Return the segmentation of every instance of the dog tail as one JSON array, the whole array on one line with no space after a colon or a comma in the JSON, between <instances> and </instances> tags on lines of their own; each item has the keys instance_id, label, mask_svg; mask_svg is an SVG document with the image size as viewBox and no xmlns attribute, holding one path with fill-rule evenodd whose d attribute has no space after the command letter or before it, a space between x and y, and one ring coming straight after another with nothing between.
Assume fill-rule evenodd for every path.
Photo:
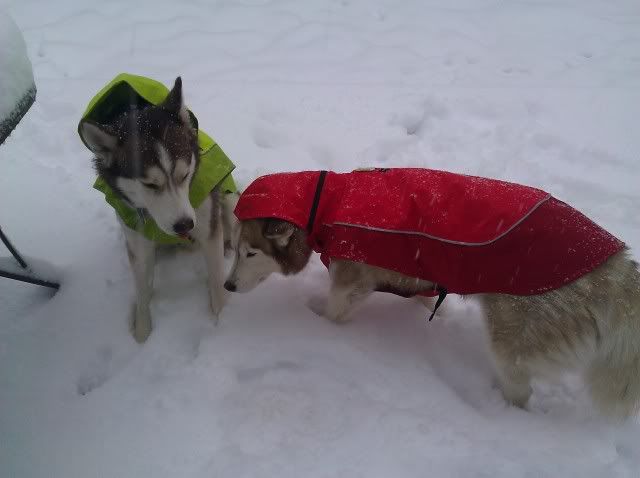
<instances>
[{"instance_id":1,"label":"dog tail","mask_svg":"<svg viewBox=\"0 0 640 478\"><path fill-rule=\"evenodd\" d=\"M602 324L602 336L595 355L587 370L586 379L591 392L592 399L603 415L616 420L622 420L640 411L640 274L637 264L623 254L623 260L610 279L614 281L621 295L613 298L607 324Z\"/></svg>"}]
</instances>

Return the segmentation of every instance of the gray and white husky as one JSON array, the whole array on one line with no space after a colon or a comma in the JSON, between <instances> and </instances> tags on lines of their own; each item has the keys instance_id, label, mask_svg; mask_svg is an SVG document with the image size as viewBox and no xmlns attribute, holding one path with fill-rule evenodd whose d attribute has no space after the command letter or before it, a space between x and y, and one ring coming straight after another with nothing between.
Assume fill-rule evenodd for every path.
<instances>
[{"instance_id":1,"label":"gray and white husky","mask_svg":"<svg viewBox=\"0 0 640 478\"><path fill-rule=\"evenodd\" d=\"M539 295L521 296L502 294L483 294L479 296L486 318L498 377L505 400L524 408L532 392L530 383L533 376L546 376L571 369L583 372L594 402L603 414L615 418L623 418L637 412L640 402L640 274L636 263L632 261L627 250L615 254L597 268L568 285ZM229 291L248 292L274 272L290 275L300 272L308 263L311 252L305 231L290 223L274 219L242 220L235 262L225 285ZM411 296L432 288L432 283L366 264L340 260L331 260L329 270L331 281L328 302L319 311L317 304L313 309L335 322L346 322L351 309L376 290L391 289L404 296Z\"/></svg>"},{"instance_id":2,"label":"gray and white husky","mask_svg":"<svg viewBox=\"0 0 640 478\"><path fill-rule=\"evenodd\" d=\"M106 182L128 205L150 215L161 230L168 234L192 238L202 249L208 269L210 304L216 321L225 303L226 293L223 287L224 275L224 250L231 247L234 223L233 209L237 194L223 194L216 188L195 211L189 200L189 189L199 161L196 131L192 128L188 112L183 100L181 80L179 76L163 104L129 111L120 117L112 124L99 124L85 119L80 126L80 133L95 156L94 164L97 172ZM150 302L153 286L156 244L120 221L125 235L128 256L134 275L136 295L132 310L132 333L137 342L145 342L151 330Z\"/></svg>"}]
</instances>

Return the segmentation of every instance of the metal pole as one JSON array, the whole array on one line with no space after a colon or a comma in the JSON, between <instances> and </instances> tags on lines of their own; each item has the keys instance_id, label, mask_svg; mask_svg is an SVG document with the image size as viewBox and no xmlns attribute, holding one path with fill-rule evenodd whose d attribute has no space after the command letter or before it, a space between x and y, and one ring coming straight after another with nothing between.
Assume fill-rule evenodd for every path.
<instances>
[{"instance_id":1,"label":"metal pole","mask_svg":"<svg viewBox=\"0 0 640 478\"><path fill-rule=\"evenodd\" d=\"M2 232L2 228L0 226L0 239L12 255L20 265L23 269L27 269L28 267L27 263L13 246L10 242L6 235Z\"/></svg>"},{"instance_id":2,"label":"metal pole","mask_svg":"<svg viewBox=\"0 0 640 478\"><path fill-rule=\"evenodd\" d=\"M42 286L51 288L57 290L59 289L59 284L45 280L40 279L17 273L0 270L0 277L2 277L18 281ZM0 227L0 239L15 259L23 269L28 269L28 264L11 243Z\"/></svg>"},{"instance_id":3,"label":"metal pole","mask_svg":"<svg viewBox=\"0 0 640 478\"><path fill-rule=\"evenodd\" d=\"M44 280L39 279L25 275L0 270L0 277L2 277L18 281L47 287L58 290L60 286L59 284Z\"/></svg>"}]
</instances>

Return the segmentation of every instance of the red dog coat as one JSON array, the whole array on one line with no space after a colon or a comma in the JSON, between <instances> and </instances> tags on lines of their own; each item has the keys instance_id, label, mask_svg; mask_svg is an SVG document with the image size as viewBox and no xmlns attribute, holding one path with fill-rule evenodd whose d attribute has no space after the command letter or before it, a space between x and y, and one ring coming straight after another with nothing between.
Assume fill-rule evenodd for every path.
<instances>
[{"instance_id":1,"label":"red dog coat","mask_svg":"<svg viewBox=\"0 0 640 478\"><path fill-rule=\"evenodd\" d=\"M565 285L591 271L624 247L623 243L576 210L538 189L501 181L434 170L416 169L375 169L348 173L306 172L273 174L257 178L241 196L234 213L239 219L276 218L288 221L309 232L308 243L314 250L322 254L325 264L331 259L342 259L369 264L435 283L449 292L461 294L486 293L504 293L518 295L539 294Z\"/></svg>"}]
</instances>

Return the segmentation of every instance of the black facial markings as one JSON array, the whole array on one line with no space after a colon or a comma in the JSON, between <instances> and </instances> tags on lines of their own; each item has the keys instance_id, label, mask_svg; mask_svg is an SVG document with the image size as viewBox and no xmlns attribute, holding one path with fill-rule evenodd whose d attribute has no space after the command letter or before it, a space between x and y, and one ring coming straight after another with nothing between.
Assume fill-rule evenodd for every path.
<instances>
[{"instance_id":1,"label":"black facial markings","mask_svg":"<svg viewBox=\"0 0 640 478\"><path fill-rule=\"evenodd\" d=\"M154 183L152 183L142 182L143 185L149 189L153 190L154 191L158 191L162 188L160 186Z\"/></svg>"},{"instance_id":2,"label":"black facial markings","mask_svg":"<svg viewBox=\"0 0 640 478\"><path fill-rule=\"evenodd\" d=\"M162 144L171 158L185 158L188 165L195 161L195 171L199 161L197 137L197 131L182 122L177 115L160 106L147 106L130 110L116 118L108 125L118 137L118 144L113 153L113 160L109 164L94 159L94 166L97 172L114 191L126 201L135 206L122 190L117 186L117 178L135 179L145 182L144 173L152 166L159 166L167 178L167 183L171 183L168 174L159 163L157 144ZM176 162L172 162L172 173Z\"/></svg>"}]
</instances>

